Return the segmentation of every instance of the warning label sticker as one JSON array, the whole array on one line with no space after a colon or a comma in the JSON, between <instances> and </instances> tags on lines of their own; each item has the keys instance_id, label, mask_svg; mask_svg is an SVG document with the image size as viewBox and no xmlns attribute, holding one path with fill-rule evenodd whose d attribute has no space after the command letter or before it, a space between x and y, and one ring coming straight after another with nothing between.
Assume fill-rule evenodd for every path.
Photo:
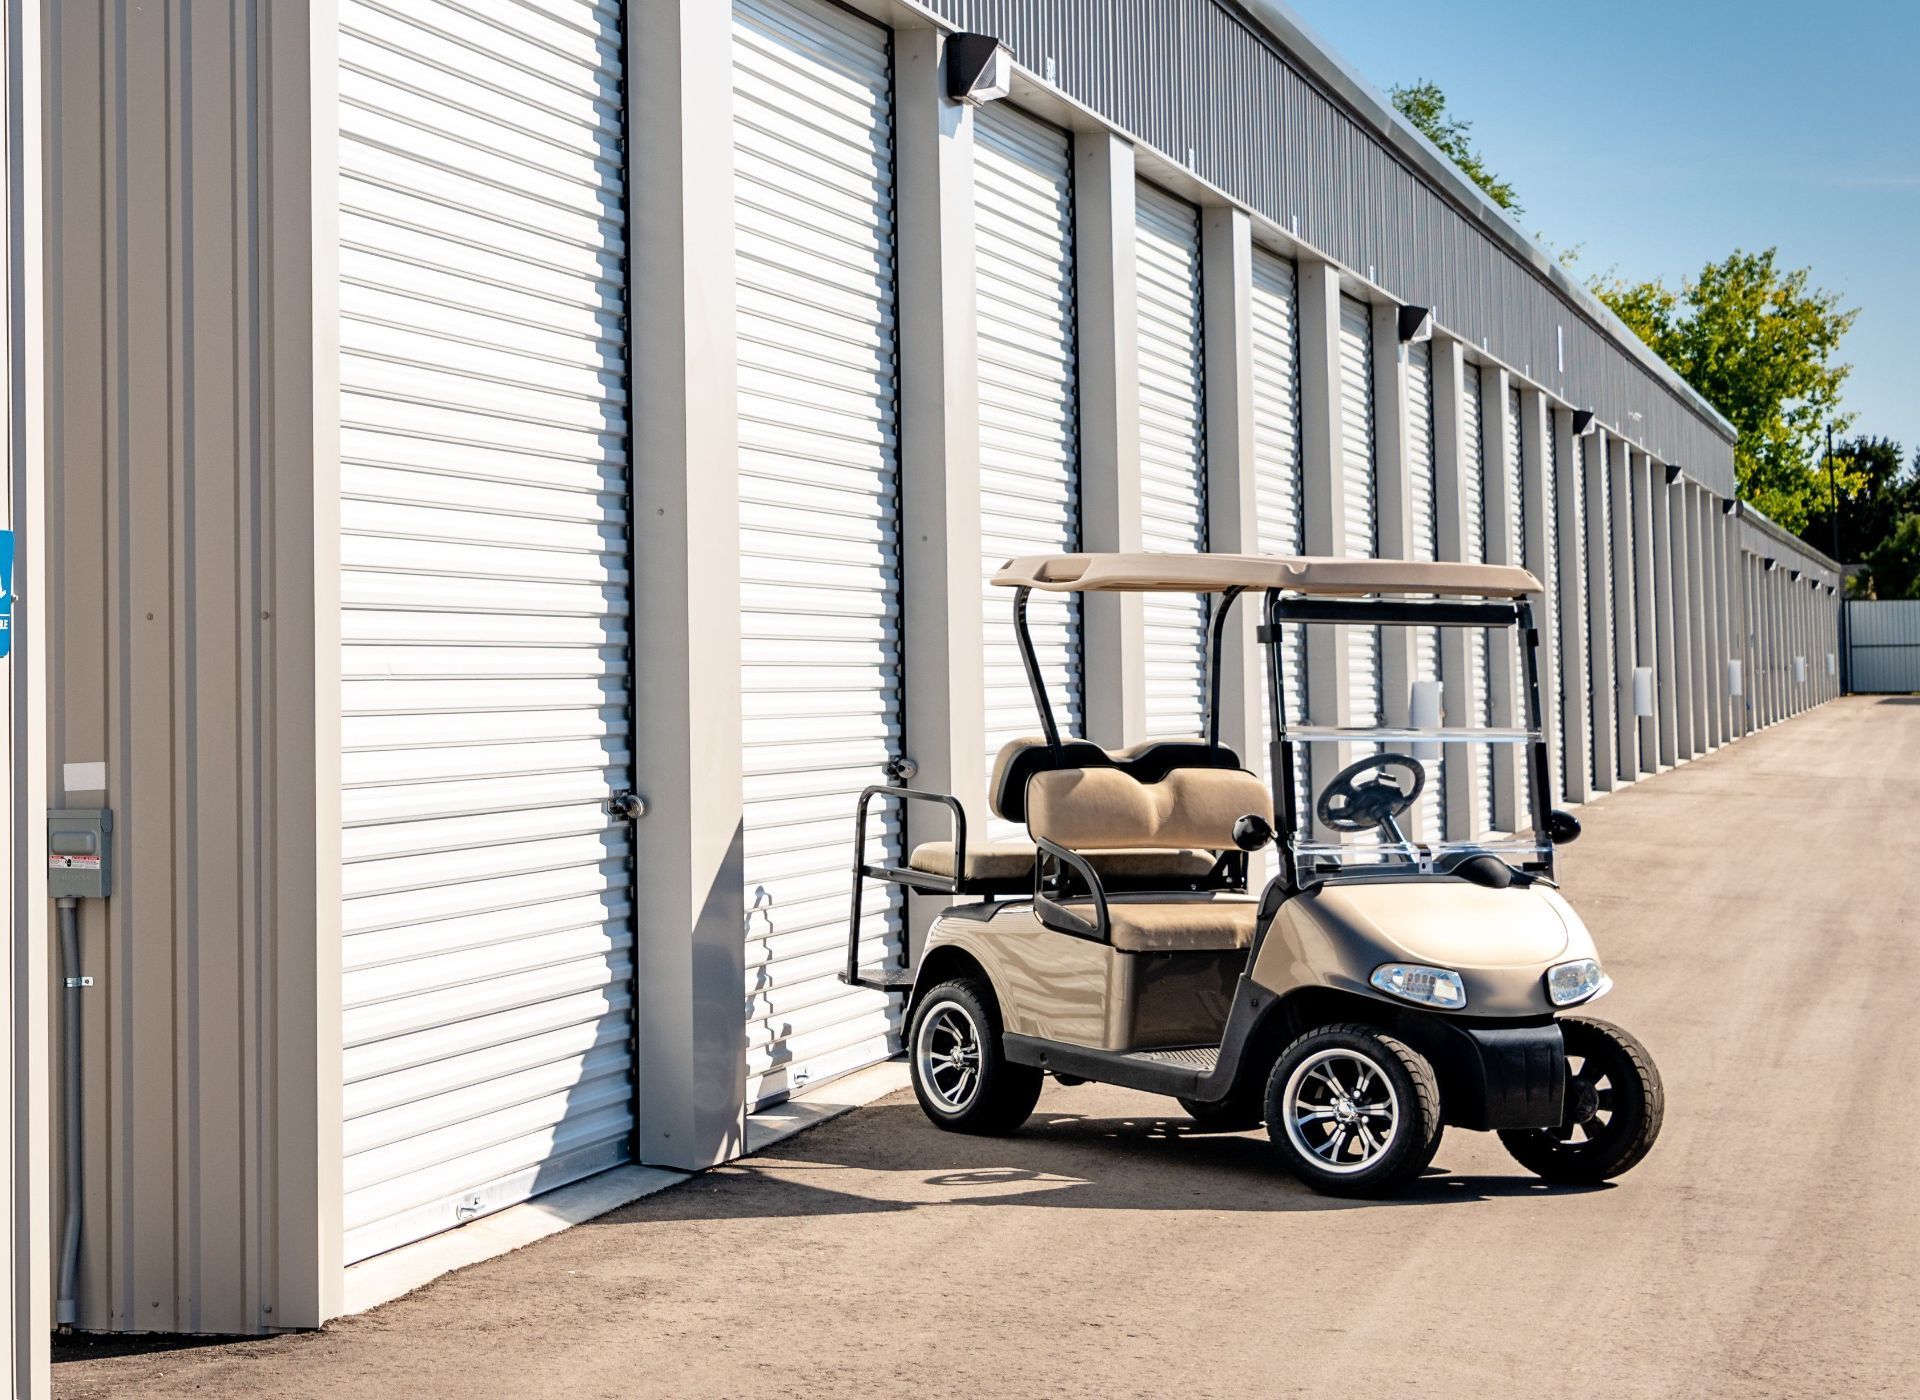
<instances>
[{"instance_id":1,"label":"warning label sticker","mask_svg":"<svg viewBox=\"0 0 1920 1400\"><path fill-rule=\"evenodd\" d=\"M49 857L49 869L61 870L99 871L102 863L101 858L98 854L88 855L56 855Z\"/></svg>"}]
</instances>

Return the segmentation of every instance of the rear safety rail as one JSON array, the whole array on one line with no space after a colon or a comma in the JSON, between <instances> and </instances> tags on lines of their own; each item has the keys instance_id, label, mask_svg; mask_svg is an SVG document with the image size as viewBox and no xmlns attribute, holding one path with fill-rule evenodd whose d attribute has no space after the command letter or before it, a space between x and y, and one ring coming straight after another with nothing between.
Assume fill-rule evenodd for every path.
<instances>
[{"instance_id":1,"label":"rear safety rail","mask_svg":"<svg viewBox=\"0 0 1920 1400\"><path fill-rule=\"evenodd\" d=\"M895 966L862 972L860 950L865 882L871 879L926 893L957 893L962 887L966 864L967 823L964 808L954 795L887 785L873 785L864 789L857 801L847 964L839 979L847 985L885 991L908 990L912 984L909 947L904 937ZM955 876L950 878L914 870L905 866L866 861L868 819L876 798L944 805L952 816Z\"/></svg>"}]
</instances>

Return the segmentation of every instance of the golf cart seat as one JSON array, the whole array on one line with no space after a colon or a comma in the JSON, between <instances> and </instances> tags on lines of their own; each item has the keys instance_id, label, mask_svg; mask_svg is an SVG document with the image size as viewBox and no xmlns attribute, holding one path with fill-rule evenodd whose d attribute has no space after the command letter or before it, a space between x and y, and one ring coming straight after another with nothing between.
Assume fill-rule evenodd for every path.
<instances>
[{"instance_id":1,"label":"golf cart seat","mask_svg":"<svg viewBox=\"0 0 1920 1400\"><path fill-rule=\"evenodd\" d=\"M1120 951L1148 953L1179 952L1225 952L1249 949L1257 924L1259 901L1254 895L1213 892L1186 894L1116 895L1107 901L1109 942ZM1066 900L1061 907L1091 923L1097 912L1091 900Z\"/></svg>"},{"instance_id":2,"label":"golf cart seat","mask_svg":"<svg viewBox=\"0 0 1920 1400\"><path fill-rule=\"evenodd\" d=\"M1195 738L1155 739L1111 751L1081 738L1064 739L1056 756L1044 738L1034 736L1011 740L999 750L989 784L989 804L994 815L1010 821L1026 821L1028 784L1036 773L1068 768L1112 768L1146 781L1156 781L1174 769L1184 767L1238 769L1240 761L1231 749ZM1031 884L1036 849L1030 840L967 841L964 872L956 870L954 840L916 844L908 858L910 871L957 881L962 888L980 892L1019 893ZM1204 849L1104 849L1091 859L1105 881L1129 888L1161 884L1179 888L1195 887L1213 872L1218 857Z\"/></svg>"},{"instance_id":3,"label":"golf cart seat","mask_svg":"<svg viewBox=\"0 0 1920 1400\"><path fill-rule=\"evenodd\" d=\"M1118 766L1036 772L1026 785L1027 823L1049 861L1071 869L1087 887L1085 898L1071 892L1056 900L1043 893L1034 902L1040 922L1060 931L1097 938L1124 952L1222 952L1250 947L1258 918L1259 899L1243 892L1163 892L1108 895L1098 864L1101 854L1118 851L1237 851L1236 824L1249 815L1272 824L1272 803L1266 784L1243 768L1175 767L1147 782Z\"/></svg>"}]
</instances>

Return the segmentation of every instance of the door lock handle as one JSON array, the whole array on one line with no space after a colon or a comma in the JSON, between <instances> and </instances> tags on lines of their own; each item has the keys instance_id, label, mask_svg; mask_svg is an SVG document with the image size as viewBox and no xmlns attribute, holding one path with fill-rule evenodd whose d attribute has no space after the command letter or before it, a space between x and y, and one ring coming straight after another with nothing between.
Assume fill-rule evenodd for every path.
<instances>
[{"instance_id":1,"label":"door lock handle","mask_svg":"<svg viewBox=\"0 0 1920 1400\"><path fill-rule=\"evenodd\" d=\"M918 765L912 758L901 756L889 760L884 766L883 773L890 782L902 784L912 781L918 772Z\"/></svg>"},{"instance_id":2,"label":"door lock handle","mask_svg":"<svg viewBox=\"0 0 1920 1400\"><path fill-rule=\"evenodd\" d=\"M632 790L623 790L608 798L605 805L609 814L615 817L629 822L636 821L647 814L647 805L645 799Z\"/></svg>"}]
</instances>

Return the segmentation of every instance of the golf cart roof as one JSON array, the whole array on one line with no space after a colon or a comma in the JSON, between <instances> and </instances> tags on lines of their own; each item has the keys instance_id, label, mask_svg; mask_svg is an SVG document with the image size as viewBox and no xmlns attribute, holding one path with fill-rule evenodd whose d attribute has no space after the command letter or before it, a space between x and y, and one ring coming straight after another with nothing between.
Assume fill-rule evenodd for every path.
<instances>
[{"instance_id":1,"label":"golf cart roof","mask_svg":"<svg viewBox=\"0 0 1920 1400\"><path fill-rule=\"evenodd\" d=\"M1052 592L1161 592L1220 593L1232 589L1259 590L1278 589L1309 596L1348 597L1387 593L1503 598L1541 592L1541 585L1527 569L1506 565L1357 558L1327 558L1234 554L1076 553L1019 557L1008 561L992 579L996 585Z\"/></svg>"}]
</instances>

